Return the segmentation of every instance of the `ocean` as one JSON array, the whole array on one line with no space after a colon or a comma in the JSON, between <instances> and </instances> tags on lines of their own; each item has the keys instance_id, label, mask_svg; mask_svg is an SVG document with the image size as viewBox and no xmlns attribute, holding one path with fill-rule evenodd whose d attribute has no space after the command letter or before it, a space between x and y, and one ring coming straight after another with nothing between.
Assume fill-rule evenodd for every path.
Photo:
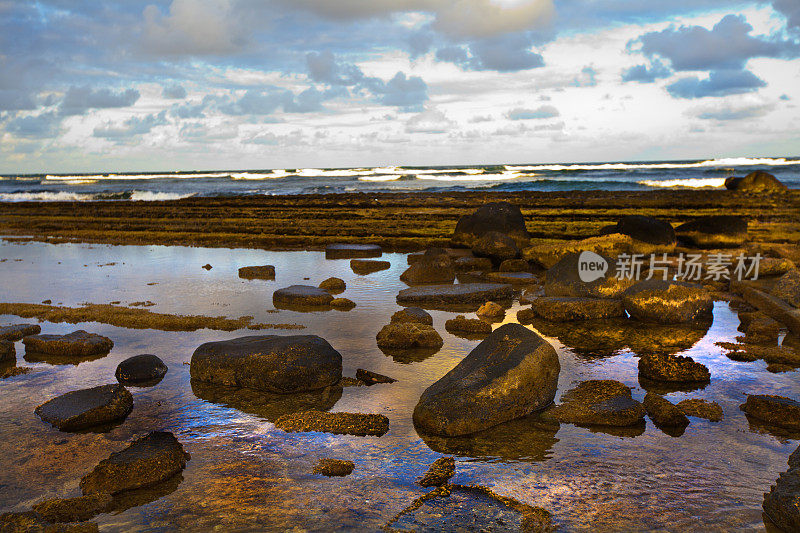
<instances>
[{"instance_id":1,"label":"ocean","mask_svg":"<svg viewBox=\"0 0 800 533\"><path fill-rule=\"evenodd\" d=\"M9 174L0 176L0 201L76 201L113 200L156 201L201 196L312 194L364 192L424 192L473 190L502 191L628 190L633 191L675 189L722 189L728 176L743 176L755 170L764 170L773 174L790 188L800 188L800 158L781 158L728 158L705 160L635 162L427 167L373 167L326 169L307 168L289 169L201 171L144 173L74 174Z\"/></svg>"}]
</instances>

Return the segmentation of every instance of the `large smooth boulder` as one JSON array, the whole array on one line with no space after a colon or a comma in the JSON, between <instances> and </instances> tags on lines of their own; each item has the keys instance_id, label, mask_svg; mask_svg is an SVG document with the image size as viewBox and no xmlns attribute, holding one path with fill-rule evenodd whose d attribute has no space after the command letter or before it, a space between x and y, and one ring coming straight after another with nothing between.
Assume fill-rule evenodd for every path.
<instances>
[{"instance_id":1,"label":"large smooth boulder","mask_svg":"<svg viewBox=\"0 0 800 533\"><path fill-rule=\"evenodd\" d=\"M713 215L699 218L680 225L674 229L678 238L685 243L698 248L729 248L741 246L747 238L748 221L742 217L731 215Z\"/></svg>"},{"instance_id":2,"label":"large smooth boulder","mask_svg":"<svg viewBox=\"0 0 800 533\"><path fill-rule=\"evenodd\" d=\"M317 287L302 285L293 285L288 287L276 290L273 294L273 305L277 308L298 308L309 307L309 308L329 306L334 297L327 291L321 288Z\"/></svg>"},{"instance_id":3,"label":"large smooth boulder","mask_svg":"<svg viewBox=\"0 0 800 533\"><path fill-rule=\"evenodd\" d=\"M392 322L382 328L376 337L378 346L382 348L395 349L426 348L440 348L443 344L443 340L436 330L431 326L426 324L415 322Z\"/></svg>"},{"instance_id":4,"label":"large smooth boulder","mask_svg":"<svg viewBox=\"0 0 800 533\"><path fill-rule=\"evenodd\" d=\"M70 357L82 357L108 353L113 347L113 342L108 338L81 330L64 335L37 335L27 336L22 340L27 352Z\"/></svg>"},{"instance_id":5,"label":"large smooth boulder","mask_svg":"<svg viewBox=\"0 0 800 533\"><path fill-rule=\"evenodd\" d=\"M629 215L621 218L617 225L616 231L621 234L629 236L636 240L658 245L674 245L676 242L676 234L674 229L669 223L650 217L639 215Z\"/></svg>"},{"instance_id":6,"label":"large smooth boulder","mask_svg":"<svg viewBox=\"0 0 800 533\"><path fill-rule=\"evenodd\" d=\"M35 335L41 333L41 327L36 324L14 324L0 327L0 340L7 340L13 342L18 341L27 336Z\"/></svg>"},{"instance_id":7,"label":"large smooth boulder","mask_svg":"<svg viewBox=\"0 0 800 533\"><path fill-rule=\"evenodd\" d=\"M781 474L775 484L771 487L770 492L764 495L763 508L770 520L782 531L800 531L800 446L790 457L788 462L789 466L788 471Z\"/></svg>"},{"instance_id":8,"label":"large smooth boulder","mask_svg":"<svg viewBox=\"0 0 800 533\"><path fill-rule=\"evenodd\" d=\"M783 193L787 191L788 187L782 183L773 175L764 171L755 171L742 178L738 178L732 177L725 180L725 187L730 190L747 193Z\"/></svg>"},{"instance_id":9,"label":"large smooth boulder","mask_svg":"<svg viewBox=\"0 0 800 533\"><path fill-rule=\"evenodd\" d=\"M80 488L84 494L108 493L113 494L148 487L166 480L179 473L185 466L190 456L171 432L154 431L132 442L129 446L100 462L92 471L81 479Z\"/></svg>"},{"instance_id":10,"label":"large smooth boulder","mask_svg":"<svg viewBox=\"0 0 800 533\"><path fill-rule=\"evenodd\" d=\"M770 294L781 299L795 307L800 307L800 271L794 268L782 276L773 287Z\"/></svg>"},{"instance_id":11,"label":"large smooth boulder","mask_svg":"<svg viewBox=\"0 0 800 533\"><path fill-rule=\"evenodd\" d=\"M517 258L520 254L520 250L515 241L512 237L506 234L494 231L485 233L473 242L471 249L473 254L477 257L481 257L490 258L494 265L499 265L504 261Z\"/></svg>"},{"instance_id":12,"label":"large smooth boulder","mask_svg":"<svg viewBox=\"0 0 800 533\"><path fill-rule=\"evenodd\" d=\"M234 387L241 387L283 394L320 389L338 383L342 374L342 356L326 340L314 335L280 336L267 335L242 337L229 340L205 343L196 349L191 359L190 372L192 379Z\"/></svg>"},{"instance_id":13,"label":"large smooth boulder","mask_svg":"<svg viewBox=\"0 0 800 533\"><path fill-rule=\"evenodd\" d=\"M461 283L453 285L428 285L401 290L396 298L399 305L414 305L426 307L446 306L464 304L482 304L487 301L507 300L512 298L514 293L512 286L507 284L485 283Z\"/></svg>"},{"instance_id":14,"label":"large smooth boulder","mask_svg":"<svg viewBox=\"0 0 800 533\"><path fill-rule=\"evenodd\" d=\"M325 249L325 253L326 259L343 259L380 257L382 254L382 249L379 245L369 244L328 244Z\"/></svg>"},{"instance_id":15,"label":"large smooth boulder","mask_svg":"<svg viewBox=\"0 0 800 533\"><path fill-rule=\"evenodd\" d=\"M498 232L507 235L513 239L519 247L524 246L530 238L520 208L507 202L493 202L484 205L475 210L472 214L463 216L458 221L451 241L454 246L471 248L476 240L489 232Z\"/></svg>"},{"instance_id":16,"label":"large smooth boulder","mask_svg":"<svg viewBox=\"0 0 800 533\"><path fill-rule=\"evenodd\" d=\"M35 409L35 413L44 421L56 427L62 431L76 431L109 424L125 418L133 410L133 397L125 387L119 384L101 386L70 392L54 398L40 405Z\"/></svg>"},{"instance_id":17,"label":"large smooth boulder","mask_svg":"<svg viewBox=\"0 0 800 533\"><path fill-rule=\"evenodd\" d=\"M493 332L465 357L459 364L424 391L413 413L414 424L423 432L437 435L454 436L474 433L542 409L551 403L556 393L560 364L555 349L541 337L519 324L506 324Z\"/></svg>"},{"instance_id":18,"label":"large smooth boulder","mask_svg":"<svg viewBox=\"0 0 800 533\"><path fill-rule=\"evenodd\" d=\"M400 279L409 285L420 284L450 283L455 280L455 272L452 261L448 255L443 253L439 254L423 255L421 259L411 264L406 271L401 274Z\"/></svg>"},{"instance_id":19,"label":"large smooth boulder","mask_svg":"<svg viewBox=\"0 0 800 533\"><path fill-rule=\"evenodd\" d=\"M570 253L561 259L545 273L544 295L550 297L619 298L624 291L635 284L634 280L618 275L617 262L607 256L584 253ZM581 267L590 262L605 267L605 271L600 276L600 269L595 280L585 281L581 280Z\"/></svg>"},{"instance_id":20,"label":"large smooth boulder","mask_svg":"<svg viewBox=\"0 0 800 533\"><path fill-rule=\"evenodd\" d=\"M150 354L143 354L131 357L121 362L116 369L115 376L120 383L125 384L140 384L153 382L162 379L168 370L167 365L157 356Z\"/></svg>"},{"instance_id":21,"label":"large smooth boulder","mask_svg":"<svg viewBox=\"0 0 800 533\"><path fill-rule=\"evenodd\" d=\"M800 431L800 403L792 399L786 397L774 395L748 395L746 402L739 407L748 415L769 425L795 431Z\"/></svg>"},{"instance_id":22,"label":"large smooth boulder","mask_svg":"<svg viewBox=\"0 0 800 533\"><path fill-rule=\"evenodd\" d=\"M563 395L561 399L561 403L546 410L542 413L542 418L547 421L554 421L579 425L617 426L624 427L640 424L645 414L645 409L643 405L632 398L630 387L614 380L589 380L581 383Z\"/></svg>"},{"instance_id":23,"label":"large smooth boulder","mask_svg":"<svg viewBox=\"0 0 800 533\"><path fill-rule=\"evenodd\" d=\"M711 318L713 311L713 298L706 288L700 285L678 281L668 281L652 279L639 282L626 290L622 295L622 299L625 309L633 318L647 322L666 323L664 324L692 322Z\"/></svg>"},{"instance_id":24,"label":"large smooth boulder","mask_svg":"<svg viewBox=\"0 0 800 533\"><path fill-rule=\"evenodd\" d=\"M603 298L557 297L542 297L534 300L531 307L532 312L537 316L545 320L556 322L624 317L625 313L621 300L617 299Z\"/></svg>"}]
</instances>

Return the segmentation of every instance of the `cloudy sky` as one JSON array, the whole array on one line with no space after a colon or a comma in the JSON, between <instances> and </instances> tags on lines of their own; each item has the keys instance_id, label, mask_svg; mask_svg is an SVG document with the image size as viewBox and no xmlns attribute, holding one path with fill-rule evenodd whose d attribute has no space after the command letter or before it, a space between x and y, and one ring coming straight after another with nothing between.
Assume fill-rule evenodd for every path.
<instances>
[{"instance_id":1,"label":"cloudy sky","mask_svg":"<svg viewBox=\"0 0 800 533\"><path fill-rule=\"evenodd\" d=\"M742 156L800 156L800 1L646 0L301 0L0 1L0 173L368 166L393 164L430 165L684 159Z\"/></svg>"}]
</instances>

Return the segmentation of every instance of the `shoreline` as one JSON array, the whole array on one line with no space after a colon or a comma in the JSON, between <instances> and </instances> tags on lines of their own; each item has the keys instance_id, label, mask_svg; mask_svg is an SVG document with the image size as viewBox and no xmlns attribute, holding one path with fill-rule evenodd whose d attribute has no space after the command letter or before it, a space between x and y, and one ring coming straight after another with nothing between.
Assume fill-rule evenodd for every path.
<instances>
[{"instance_id":1,"label":"shoreline","mask_svg":"<svg viewBox=\"0 0 800 533\"><path fill-rule=\"evenodd\" d=\"M800 243L800 190L795 189L780 195L748 195L725 190L611 191L563 191L395 193L346 193L303 195L196 197L168 201L24 202L0 204L0 235L27 240L52 243L75 242L105 244L168 245L276 250L321 250L329 243L380 244L386 252L408 252L447 244L459 217L488 202L507 201L520 206L534 243L581 239L595 235L603 226L614 223L623 215L639 214L657 217L675 225L697 217L717 214L742 215L750 221L750 241L762 243Z\"/></svg>"}]
</instances>

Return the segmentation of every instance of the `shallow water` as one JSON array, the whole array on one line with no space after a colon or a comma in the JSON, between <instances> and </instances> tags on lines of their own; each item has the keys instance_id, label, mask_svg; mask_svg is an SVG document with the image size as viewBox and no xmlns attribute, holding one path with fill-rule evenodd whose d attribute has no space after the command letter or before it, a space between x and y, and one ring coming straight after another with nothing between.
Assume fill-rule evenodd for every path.
<instances>
[{"instance_id":1,"label":"shallow water","mask_svg":"<svg viewBox=\"0 0 800 533\"><path fill-rule=\"evenodd\" d=\"M41 324L44 333L65 333L81 328L111 337L116 344L109 356L71 366L24 361L22 343L17 343L17 364L33 371L0 382L0 511L23 511L44 498L79 496L78 480L97 463L138 435L157 429L172 430L192 456L181 478L135 496L115 512L95 518L103 530L329 530L334 529L377 530L426 491L414 482L442 454L457 456L455 483L488 485L496 492L551 511L556 525L565 530L607 531L764 530L761 502L798 443L750 425L738 408L746 393L773 393L799 398L798 372L771 374L763 362L742 363L729 360L713 342L735 338L738 319L725 303L716 303L714 323L706 333L679 336L687 354L709 367L713 382L702 390L668 393L671 402L694 396L719 402L726 415L720 424L693 418L682 437L670 437L653 426L612 434L565 424L556 431L542 430L523 418L462 439L420 438L411 421L411 413L422 391L458 363L480 341L460 339L444 331L444 321L455 314L433 310L434 324L446 343L436 355L408 360L384 355L376 346L375 335L398 308L394 296L405 286L398 278L406 266L405 254L383 254L393 268L365 276L354 275L347 260L327 261L321 252L274 252L180 247L0 243L0 301L63 304L153 301L152 312L238 317L251 314L257 322L303 324L307 329L297 331L263 330L263 334L318 334L342 353L346 377L363 367L398 379L392 384L330 390L296 401L340 411L381 413L390 418L390 431L381 438L281 432L269 421L297 405L274 405L255 395L190 384L188 364L194 349L204 342L255 334L252 330L179 332L128 329L101 324ZM169 365L168 375L153 388L131 388L136 406L128 419L106 433L61 433L38 419L32 411L47 398L72 390L113 382L117 363L138 353L155 353ZM637 380L637 358L624 341L593 346L591 331L546 332L563 338L547 337L558 350L562 366L559 395L580 380L600 378L616 379L634 387L634 397L641 400L646 393ZM347 281L345 295L358 305L350 312L270 312L272 290L297 283L316 284L332 275ZM325 478L309 473L317 459L324 456L354 460L357 469L347 478ZM242 280L236 276L239 266L275 264L276 281ZM0 316L0 324L30 322L13 316ZM505 322L514 321L517 304L507 313ZM670 334L661 332L662 343L670 344Z\"/></svg>"}]
</instances>

